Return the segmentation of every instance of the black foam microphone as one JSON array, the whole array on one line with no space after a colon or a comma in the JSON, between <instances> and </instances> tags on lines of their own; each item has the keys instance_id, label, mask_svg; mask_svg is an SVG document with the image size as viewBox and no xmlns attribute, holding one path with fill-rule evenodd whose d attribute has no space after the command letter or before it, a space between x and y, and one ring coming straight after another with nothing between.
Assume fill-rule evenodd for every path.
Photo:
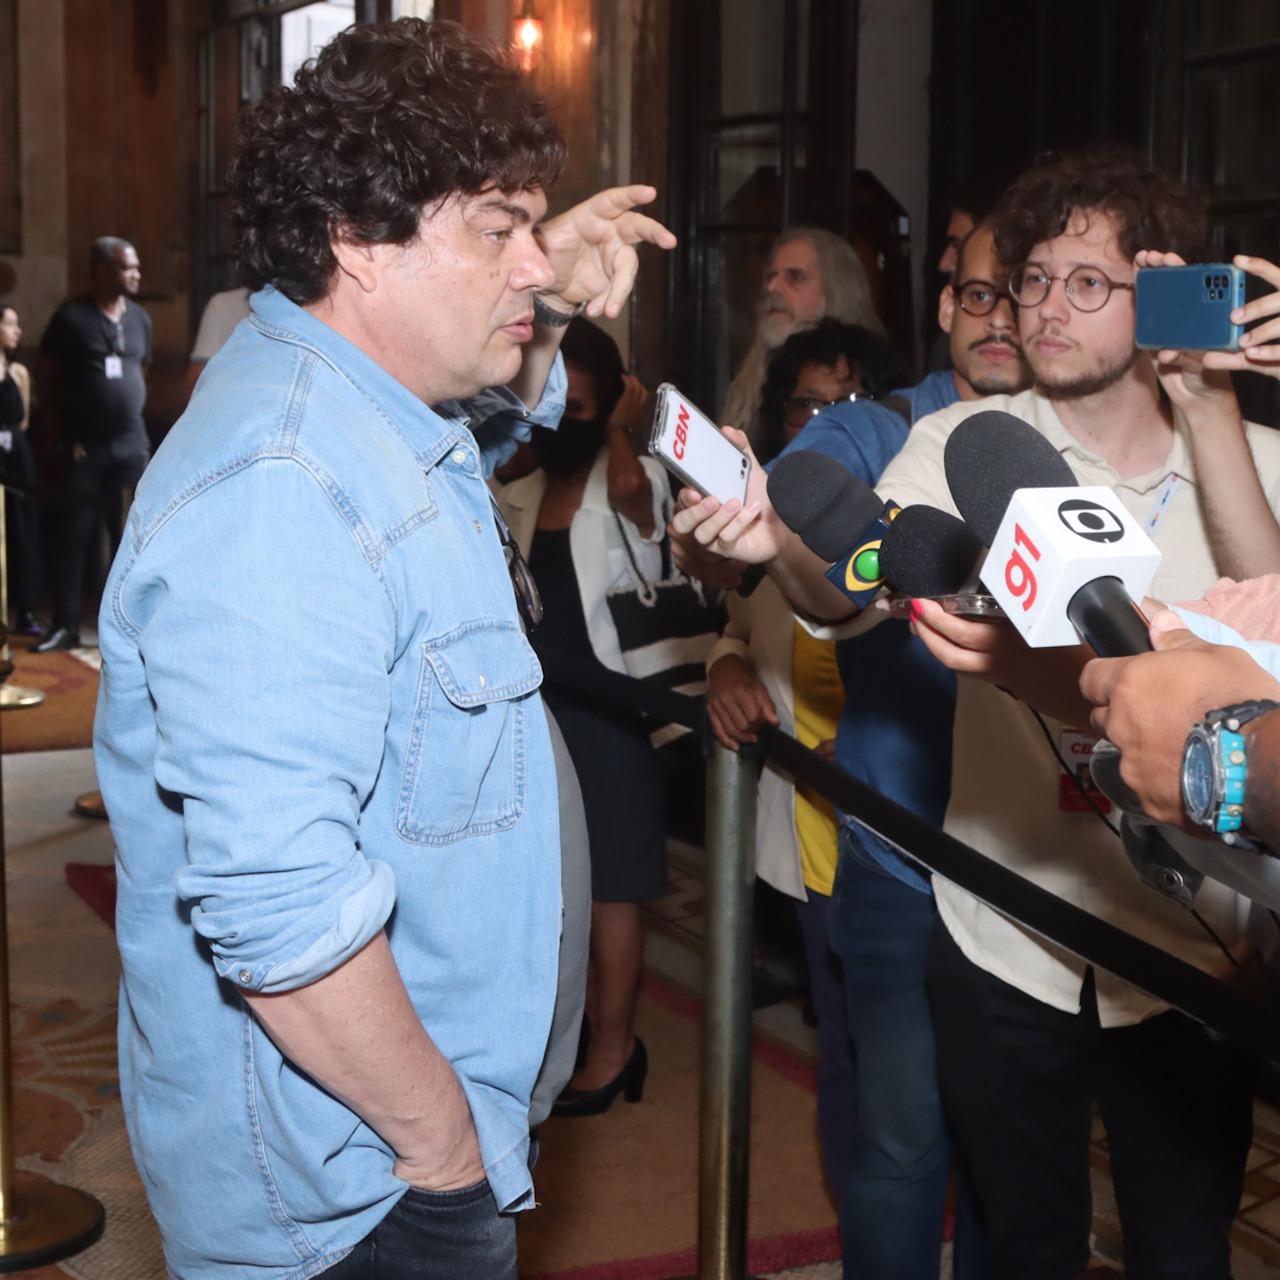
<instances>
[{"instance_id":1,"label":"black foam microphone","mask_svg":"<svg viewBox=\"0 0 1280 1280\"><path fill-rule=\"evenodd\" d=\"M923 505L914 505L902 509L892 521L883 538L879 553L879 566L884 580L893 587L914 597L929 597L956 594L973 581L975 567L984 550L983 542L964 522L946 512Z\"/></svg>"},{"instance_id":2,"label":"black foam microphone","mask_svg":"<svg viewBox=\"0 0 1280 1280\"><path fill-rule=\"evenodd\" d=\"M1014 493L1020 489L1070 487L1079 483L1066 460L1040 432L1023 420L1003 411L986 409L963 420L950 435L944 447L945 476L954 501L963 518L987 547L991 545Z\"/></svg>"},{"instance_id":3,"label":"black foam microphone","mask_svg":"<svg viewBox=\"0 0 1280 1280\"><path fill-rule=\"evenodd\" d=\"M770 471L767 494L779 518L821 559L831 566L825 576L861 608L871 601L884 583L878 568L878 550L897 508L895 503L887 503L866 484L833 459L815 451L800 450L782 456Z\"/></svg>"},{"instance_id":4,"label":"black foam microphone","mask_svg":"<svg viewBox=\"0 0 1280 1280\"><path fill-rule=\"evenodd\" d=\"M947 481L964 518L991 549L983 570L983 582L1032 647L1074 644L1079 636L1102 656L1122 656L1150 650L1147 622L1133 598L1143 595L1160 561L1159 551L1109 488L1079 487L1073 472L1057 449L1029 423L1001 411L984 411L963 421L948 440L944 453Z\"/></svg>"}]
</instances>

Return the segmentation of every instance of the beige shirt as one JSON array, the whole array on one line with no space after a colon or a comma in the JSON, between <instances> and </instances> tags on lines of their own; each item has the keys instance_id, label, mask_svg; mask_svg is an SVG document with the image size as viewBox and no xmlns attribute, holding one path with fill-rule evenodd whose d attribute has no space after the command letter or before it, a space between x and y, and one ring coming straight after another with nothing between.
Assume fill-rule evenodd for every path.
<instances>
[{"instance_id":1,"label":"beige shirt","mask_svg":"<svg viewBox=\"0 0 1280 1280\"><path fill-rule=\"evenodd\" d=\"M954 735L953 783L945 830L1064 899L1206 971L1222 961L1221 952L1190 914L1138 880L1118 839L1091 813L1064 812L1058 807L1059 766L1030 708L983 681L960 679ZM1031 423L1062 452L1082 484L1111 486L1138 521L1145 523L1172 472L1182 479L1153 536L1164 557L1149 594L1170 603L1198 597L1218 578L1201 516L1188 441L1178 432L1165 465L1146 475L1122 480L1103 458L1085 449L1066 431L1046 396L1031 391L955 405L916 423L904 448L884 472L876 489L902 506L922 502L958 515L945 480L943 446L953 427L973 412L1003 410ZM967 958L985 970L1054 1008L1075 1013L1086 966L1078 959L1014 923L954 885L935 876L935 890L942 919ZM1102 1026L1130 1025L1163 1008L1156 1000L1106 973L1097 973L1098 1003ZM1220 884L1205 880L1196 907L1228 946L1240 935L1248 902ZM1280 511L1280 433L1250 424L1247 437L1271 508ZM1057 745L1061 723L1045 717Z\"/></svg>"}]
</instances>

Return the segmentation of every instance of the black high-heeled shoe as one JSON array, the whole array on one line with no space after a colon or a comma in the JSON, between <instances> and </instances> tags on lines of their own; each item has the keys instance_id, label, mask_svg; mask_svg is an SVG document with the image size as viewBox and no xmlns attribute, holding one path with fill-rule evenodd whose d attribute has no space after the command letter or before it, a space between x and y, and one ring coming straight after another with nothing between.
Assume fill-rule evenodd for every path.
<instances>
[{"instance_id":1,"label":"black high-heeled shoe","mask_svg":"<svg viewBox=\"0 0 1280 1280\"><path fill-rule=\"evenodd\" d=\"M636 1037L633 1052L621 1071L613 1080L595 1089L581 1090L568 1086L561 1092L550 1112L554 1116L588 1116L600 1114L606 1111L620 1092L628 1103L641 1102L648 1068L647 1050L640 1038Z\"/></svg>"}]
</instances>

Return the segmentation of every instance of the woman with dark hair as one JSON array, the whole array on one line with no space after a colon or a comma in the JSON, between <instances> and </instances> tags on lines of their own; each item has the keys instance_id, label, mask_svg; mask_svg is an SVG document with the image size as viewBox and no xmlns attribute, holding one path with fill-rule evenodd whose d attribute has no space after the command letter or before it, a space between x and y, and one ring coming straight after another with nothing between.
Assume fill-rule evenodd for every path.
<instances>
[{"instance_id":1,"label":"woman with dark hair","mask_svg":"<svg viewBox=\"0 0 1280 1280\"><path fill-rule=\"evenodd\" d=\"M11 359L22 337L18 314L11 305L0 306L0 464L17 479L31 481L36 479L35 457L27 436L31 395L30 376L25 366ZM38 635L42 629L34 614L40 592L39 574L38 513L34 499L11 492L4 494L8 569L8 605L17 615L15 634Z\"/></svg>"},{"instance_id":2,"label":"woman with dark hair","mask_svg":"<svg viewBox=\"0 0 1280 1280\"><path fill-rule=\"evenodd\" d=\"M878 399L911 382L910 372L888 339L863 327L843 323L828 316L812 328L796 332L770 356L762 390L757 455L762 464L772 461L818 412L831 404L858 394Z\"/></svg>"},{"instance_id":3,"label":"woman with dark hair","mask_svg":"<svg viewBox=\"0 0 1280 1280\"><path fill-rule=\"evenodd\" d=\"M629 430L642 422L647 395L640 381L626 374L616 344L604 331L582 318L571 321L561 346L568 382L565 413L557 430L536 429L531 442L539 468L504 488L498 498L513 535L536 576L544 605L543 619L529 640L536 651L564 653L586 665L598 664L626 673L606 596L611 588L632 586L636 569L649 583L661 579L668 488L661 466L633 450ZM648 727L638 714L609 708L596 700L547 682L542 693L560 727L579 776L586 814L592 874L592 918L587 1008L590 1021L585 1058L552 1110L556 1115L592 1115L606 1110L620 1091L628 1101L640 1101L647 1070L646 1048L633 1032L644 942L639 903L666 891L664 811L665 765L649 741Z\"/></svg>"}]
</instances>

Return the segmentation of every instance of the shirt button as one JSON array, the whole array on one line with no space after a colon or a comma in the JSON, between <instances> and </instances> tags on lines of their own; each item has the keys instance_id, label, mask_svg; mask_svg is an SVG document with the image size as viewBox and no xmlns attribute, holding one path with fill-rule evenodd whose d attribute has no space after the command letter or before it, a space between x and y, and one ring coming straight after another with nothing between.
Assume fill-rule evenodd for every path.
<instances>
[{"instance_id":1,"label":"shirt button","mask_svg":"<svg viewBox=\"0 0 1280 1280\"><path fill-rule=\"evenodd\" d=\"M484 529L484 526L482 522L477 520L473 522L475 529L477 533L482 533Z\"/></svg>"},{"instance_id":2,"label":"shirt button","mask_svg":"<svg viewBox=\"0 0 1280 1280\"><path fill-rule=\"evenodd\" d=\"M482 673L479 677L479 684L482 689L487 687L486 678Z\"/></svg>"},{"instance_id":3,"label":"shirt button","mask_svg":"<svg viewBox=\"0 0 1280 1280\"><path fill-rule=\"evenodd\" d=\"M452 453L452 460L456 465L463 466L467 461L467 456L464 450L458 449Z\"/></svg>"},{"instance_id":4,"label":"shirt button","mask_svg":"<svg viewBox=\"0 0 1280 1280\"><path fill-rule=\"evenodd\" d=\"M252 971L246 969L239 971L238 978L242 984L248 984L252 982L253 976Z\"/></svg>"}]
</instances>

